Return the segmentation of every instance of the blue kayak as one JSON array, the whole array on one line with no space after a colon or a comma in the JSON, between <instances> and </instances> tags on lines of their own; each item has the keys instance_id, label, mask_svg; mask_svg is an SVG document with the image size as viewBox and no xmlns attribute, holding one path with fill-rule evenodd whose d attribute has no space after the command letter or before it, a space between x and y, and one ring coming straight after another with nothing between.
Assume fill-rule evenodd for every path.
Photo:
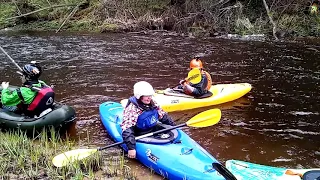
<instances>
[{"instance_id":1,"label":"blue kayak","mask_svg":"<svg viewBox=\"0 0 320 180\"><path fill-rule=\"evenodd\" d=\"M251 179L260 180L301 180L301 175L302 177L304 173L315 170L320 170L320 169L289 169L285 168L268 166L264 165L256 164L248 162L236 160L227 160L226 163L226 167L237 179L238 180L247 180Z\"/></svg>"},{"instance_id":2,"label":"blue kayak","mask_svg":"<svg viewBox=\"0 0 320 180\"><path fill-rule=\"evenodd\" d=\"M221 165L216 159L180 129L175 129L164 133L137 140L136 146L137 154L137 159L142 163L167 179L178 180L195 180L199 179L204 180L223 180L225 179L213 166ZM100 105L99 110L102 123L113 140L117 142L122 142L123 140L121 135L122 131L120 126L123 116L123 108L121 104L116 102L105 102ZM126 152L127 148L123 143L122 147ZM162 128L171 127L166 125L161 125Z\"/></svg>"}]
</instances>

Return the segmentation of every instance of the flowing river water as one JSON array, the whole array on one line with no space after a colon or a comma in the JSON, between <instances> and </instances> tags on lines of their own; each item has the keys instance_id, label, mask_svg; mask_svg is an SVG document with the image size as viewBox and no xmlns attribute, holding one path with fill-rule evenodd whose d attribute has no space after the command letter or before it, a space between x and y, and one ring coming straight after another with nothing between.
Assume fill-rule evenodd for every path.
<instances>
[{"instance_id":1,"label":"flowing river water","mask_svg":"<svg viewBox=\"0 0 320 180\"><path fill-rule=\"evenodd\" d=\"M235 101L217 106L202 108L169 114L179 123L183 123L198 113L208 109L219 107L222 111L222 119L218 124L211 127L197 129L191 128L184 129L189 135L222 163L229 159L235 159L275 166L295 168L308 168L320 166L320 133L319 129L320 111L320 63L319 59L320 45L319 41L302 40L291 42L245 41L218 39L179 37L159 34L155 35L121 34L83 34L35 32L22 32L18 33L0 33L0 44L17 63L22 65L33 60L40 62L45 70L41 78L48 83L54 85L56 93L56 99L75 108L77 113L77 121L69 131L70 135L80 143L101 146L112 143L102 125L100 121L98 107L103 101L119 101L132 95L132 88L134 83L141 80L149 81L157 90L175 86L179 80L186 76L190 58L198 54L202 55L206 70L211 73L214 84L219 83L232 83L247 82L253 85L252 91L245 96ZM15 74L16 68L4 54L0 53L0 72L2 81L9 81L13 85L20 85L20 80ZM129 165L138 172L138 176L149 176L155 179L159 178L134 160L129 160Z\"/></svg>"}]
</instances>

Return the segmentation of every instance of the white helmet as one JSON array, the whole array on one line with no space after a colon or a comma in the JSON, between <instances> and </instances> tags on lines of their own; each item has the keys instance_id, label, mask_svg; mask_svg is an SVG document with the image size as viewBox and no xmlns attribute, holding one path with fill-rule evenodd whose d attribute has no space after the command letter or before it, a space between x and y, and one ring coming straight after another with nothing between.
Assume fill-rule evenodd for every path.
<instances>
[{"instance_id":1,"label":"white helmet","mask_svg":"<svg viewBox=\"0 0 320 180\"><path fill-rule=\"evenodd\" d=\"M148 82L144 81L140 81L136 83L135 84L133 88L134 88L134 96L138 99L140 99L141 96L151 96L155 94L153 93L155 93L153 88Z\"/></svg>"}]
</instances>

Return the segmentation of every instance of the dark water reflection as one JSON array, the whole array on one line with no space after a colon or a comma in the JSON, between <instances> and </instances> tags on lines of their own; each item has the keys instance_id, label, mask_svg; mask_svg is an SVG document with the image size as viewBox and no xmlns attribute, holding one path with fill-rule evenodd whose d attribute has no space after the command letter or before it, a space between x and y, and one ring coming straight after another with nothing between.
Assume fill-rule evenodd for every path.
<instances>
[{"instance_id":1,"label":"dark water reflection","mask_svg":"<svg viewBox=\"0 0 320 180\"><path fill-rule=\"evenodd\" d=\"M212 75L214 83L226 83L247 82L253 84L253 89L247 96L236 101L218 106L222 111L223 115L220 123L211 127L199 129L186 129L186 132L222 162L228 159L238 159L276 166L293 167L320 167L319 115L320 91L319 93L320 66L319 55L320 43L303 41L287 43L256 42L215 39L198 39L182 37L160 36L142 36L134 34L88 34L12 33L10 34L0 34L0 43L15 60L21 65L32 60L37 60L45 67L44 80L54 85L57 93L57 99L70 105L76 109L78 119L76 125L70 132L75 139L88 143L87 135L89 134L90 144L103 145L111 142L100 122L98 111L99 104L105 101L118 101L131 95L133 84L140 80L146 80L152 83L157 90L176 85L180 78L185 77L190 57L202 52L206 68ZM4 55L0 53L0 71L2 75L1 80L15 84L19 83L19 79L14 76L15 68L12 64ZM200 112L210 108L202 108L189 111L172 113L173 118L183 122Z\"/></svg>"}]
</instances>

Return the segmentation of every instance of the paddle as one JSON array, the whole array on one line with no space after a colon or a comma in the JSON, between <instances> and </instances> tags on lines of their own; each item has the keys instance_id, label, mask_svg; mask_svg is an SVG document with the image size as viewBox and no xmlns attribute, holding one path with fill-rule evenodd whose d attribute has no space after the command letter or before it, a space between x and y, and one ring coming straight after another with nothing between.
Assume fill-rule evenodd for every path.
<instances>
[{"instance_id":1,"label":"paddle","mask_svg":"<svg viewBox=\"0 0 320 180\"><path fill-rule=\"evenodd\" d=\"M139 136L135 138L136 140L151 136L157 134L164 132L181 127L185 126L194 127L206 127L211 126L217 124L220 120L221 116L221 112L220 109L212 109L200 113L193 117L185 123L157 131ZM62 153L54 157L52 161L55 167L62 167L67 165L68 164L85 158L99 151L112 147L113 147L121 144L125 142L118 142L113 144L93 149L77 149Z\"/></svg>"},{"instance_id":2,"label":"paddle","mask_svg":"<svg viewBox=\"0 0 320 180\"><path fill-rule=\"evenodd\" d=\"M193 68L193 69L189 71L187 78L184 78L186 79L182 81L182 83L187 82L191 82L192 84L196 84L200 82L202 78L201 76L201 72L200 69L196 68ZM156 93L161 94L165 93L164 92L163 90L156 90Z\"/></svg>"},{"instance_id":3,"label":"paddle","mask_svg":"<svg viewBox=\"0 0 320 180\"><path fill-rule=\"evenodd\" d=\"M17 68L21 71L22 71L22 68L8 55L10 54L6 54L8 53L0 46L1 51L8 57Z\"/></svg>"},{"instance_id":4,"label":"paddle","mask_svg":"<svg viewBox=\"0 0 320 180\"><path fill-rule=\"evenodd\" d=\"M213 168L217 170L226 180L237 180L235 176L225 167L219 163L212 163Z\"/></svg>"},{"instance_id":5,"label":"paddle","mask_svg":"<svg viewBox=\"0 0 320 180\"><path fill-rule=\"evenodd\" d=\"M194 69L190 70L187 77L183 82L191 82L192 84L196 84L200 82L202 77L201 78L201 73L200 69L196 68L192 68Z\"/></svg>"}]
</instances>

